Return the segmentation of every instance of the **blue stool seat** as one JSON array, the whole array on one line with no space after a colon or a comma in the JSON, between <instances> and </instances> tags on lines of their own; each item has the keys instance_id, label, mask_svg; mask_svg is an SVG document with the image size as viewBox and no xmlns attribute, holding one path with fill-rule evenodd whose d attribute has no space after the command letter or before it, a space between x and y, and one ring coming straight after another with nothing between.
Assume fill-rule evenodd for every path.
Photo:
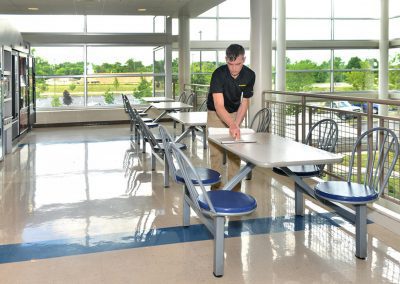
<instances>
[{"instance_id":1,"label":"blue stool seat","mask_svg":"<svg viewBox=\"0 0 400 284\"><path fill-rule=\"evenodd\" d=\"M154 121L152 120L154 119L144 117L143 119L142 117L142 121L146 123Z\"/></svg>"},{"instance_id":2,"label":"blue stool seat","mask_svg":"<svg viewBox=\"0 0 400 284\"><path fill-rule=\"evenodd\" d=\"M208 191L207 194L216 212L225 215L231 215L249 213L256 209L257 205L256 200L252 196L245 194L241 192L236 192L225 190L214 190L212 191ZM201 208L206 210L210 210L210 209L202 193L198 198L198 202Z\"/></svg>"},{"instance_id":3,"label":"blue stool seat","mask_svg":"<svg viewBox=\"0 0 400 284\"><path fill-rule=\"evenodd\" d=\"M378 193L372 188L368 186L361 184L351 182L341 181L329 181L327 182L322 182L316 185L315 190L316 195L323 198L333 201L355 204L364 204L376 200L378 197Z\"/></svg>"},{"instance_id":4,"label":"blue stool seat","mask_svg":"<svg viewBox=\"0 0 400 284\"><path fill-rule=\"evenodd\" d=\"M150 122L145 122L145 124L146 124L148 128L153 128L158 127L159 124L158 123Z\"/></svg>"},{"instance_id":5,"label":"blue stool seat","mask_svg":"<svg viewBox=\"0 0 400 284\"><path fill-rule=\"evenodd\" d=\"M203 185L209 185L214 184L220 181L221 177L220 173L214 170L207 168L195 167L196 172L198 173L200 178ZM176 178L177 182L184 183L184 179L182 173L182 172L179 168L176 173ZM193 178L192 179L193 183L197 185L198 183L197 179Z\"/></svg>"},{"instance_id":6,"label":"blue stool seat","mask_svg":"<svg viewBox=\"0 0 400 284\"><path fill-rule=\"evenodd\" d=\"M312 177L319 176L320 174L320 168L316 165L301 165L299 166L290 166L288 167L293 173L294 174L301 177ZM286 175L282 169L274 166L273 171L274 172L281 175Z\"/></svg>"}]
</instances>

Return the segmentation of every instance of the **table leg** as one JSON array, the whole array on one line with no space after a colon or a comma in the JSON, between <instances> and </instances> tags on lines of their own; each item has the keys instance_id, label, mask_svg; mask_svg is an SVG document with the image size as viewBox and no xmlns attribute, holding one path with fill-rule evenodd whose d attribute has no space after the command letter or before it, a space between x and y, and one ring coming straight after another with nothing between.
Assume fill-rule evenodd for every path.
<instances>
[{"instance_id":1,"label":"table leg","mask_svg":"<svg viewBox=\"0 0 400 284\"><path fill-rule=\"evenodd\" d=\"M193 126L188 127L182 134L181 132L181 135L176 138L175 141L177 143L179 142L192 130Z\"/></svg>"},{"instance_id":2,"label":"table leg","mask_svg":"<svg viewBox=\"0 0 400 284\"><path fill-rule=\"evenodd\" d=\"M146 113L151 107L152 109L152 105L149 105L144 111L143 109L143 113Z\"/></svg>"},{"instance_id":3,"label":"table leg","mask_svg":"<svg viewBox=\"0 0 400 284\"><path fill-rule=\"evenodd\" d=\"M246 165L239 170L238 174L237 174L230 180L229 180L223 188L223 190L231 190L240 182L246 177L249 172L251 172L255 165L249 162L247 162Z\"/></svg>"},{"instance_id":4,"label":"table leg","mask_svg":"<svg viewBox=\"0 0 400 284\"><path fill-rule=\"evenodd\" d=\"M157 122L169 112L167 111L165 111L161 113L157 118L153 120L154 123Z\"/></svg>"}]
</instances>

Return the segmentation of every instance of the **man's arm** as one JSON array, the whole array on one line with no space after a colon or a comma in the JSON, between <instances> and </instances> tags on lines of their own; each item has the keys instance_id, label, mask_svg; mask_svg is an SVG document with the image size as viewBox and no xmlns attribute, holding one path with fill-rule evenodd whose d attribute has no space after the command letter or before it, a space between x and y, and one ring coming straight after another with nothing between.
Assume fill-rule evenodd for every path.
<instances>
[{"instance_id":1,"label":"man's arm","mask_svg":"<svg viewBox=\"0 0 400 284\"><path fill-rule=\"evenodd\" d=\"M239 107L236 118L235 123L239 128L247 112L249 104L249 98L243 98Z\"/></svg>"},{"instance_id":2,"label":"man's arm","mask_svg":"<svg viewBox=\"0 0 400 284\"><path fill-rule=\"evenodd\" d=\"M223 94L221 93L213 93L213 98L214 104L217 114L220 118L222 120L228 125L230 134L233 138L238 139L240 138L240 131L239 127L226 110L224 106L224 101Z\"/></svg>"}]
</instances>

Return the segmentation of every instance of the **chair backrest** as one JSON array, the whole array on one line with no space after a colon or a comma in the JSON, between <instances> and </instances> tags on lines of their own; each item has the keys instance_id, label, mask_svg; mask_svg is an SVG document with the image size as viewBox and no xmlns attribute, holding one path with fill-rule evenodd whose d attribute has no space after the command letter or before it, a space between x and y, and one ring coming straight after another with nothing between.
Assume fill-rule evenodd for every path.
<instances>
[{"instance_id":1,"label":"chair backrest","mask_svg":"<svg viewBox=\"0 0 400 284\"><path fill-rule=\"evenodd\" d=\"M175 143L171 135L165 126L159 125L159 130L162 141L164 148L165 155L168 165L169 169L169 173L175 182L177 182L176 175L177 177L177 169L175 164L174 163L171 150L171 144Z\"/></svg>"},{"instance_id":2,"label":"chair backrest","mask_svg":"<svg viewBox=\"0 0 400 284\"><path fill-rule=\"evenodd\" d=\"M183 102L190 105L193 105L194 100L195 96L194 93L192 93L187 96L185 101Z\"/></svg>"},{"instance_id":3,"label":"chair backrest","mask_svg":"<svg viewBox=\"0 0 400 284\"><path fill-rule=\"evenodd\" d=\"M250 125L250 128L252 128L257 132L267 132L269 125L271 121L272 113L271 109L267 108L263 108L256 113Z\"/></svg>"},{"instance_id":4,"label":"chair backrest","mask_svg":"<svg viewBox=\"0 0 400 284\"><path fill-rule=\"evenodd\" d=\"M148 142L154 150L160 150L157 140L154 135L151 131L150 129L140 116L135 108L134 110L133 108L134 117L135 115L135 120L138 124L143 136L148 140Z\"/></svg>"},{"instance_id":5,"label":"chair backrest","mask_svg":"<svg viewBox=\"0 0 400 284\"><path fill-rule=\"evenodd\" d=\"M352 179L353 170L357 172L357 169L353 169L355 161L357 161L357 155L361 154L363 163L361 173L362 171L361 183L368 186L376 191L379 197L381 195L388 182L397 160L399 152L399 144L397 136L392 130L382 127L376 127L365 132L357 139L352 151L349 168L348 181L350 182Z\"/></svg>"},{"instance_id":6,"label":"chair backrest","mask_svg":"<svg viewBox=\"0 0 400 284\"><path fill-rule=\"evenodd\" d=\"M126 95L122 94L121 94L123 102L124 109L127 114L128 112L127 105L129 102L129 100Z\"/></svg>"},{"instance_id":7,"label":"chair backrest","mask_svg":"<svg viewBox=\"0 0 400 284\"><path fill-rule=\"evenodd\" d=\"M179 102L180 102L184 103L186 100L186 98L187 96L185 91L183 91L179 96L176 101Z\"/></svg>"},{"instance_id":8,"label":"chair backrest","mask_svg":"<svg viewBox=\"0 0 400 284\"><path fill-rule=\"evenodd\" d=\"M172 155L175 159L177 161L178 165L182 172L182 175L184 179L186 188L189 193L189 196L193 203L197 208L198 210L202 210L198 203L198 199L199 193L197 189L198 187L203 196L205 201L210 209L212 213L216 214L214 207L208 196L208 195L199 175L192 164L188 157L179 149L175 143L170 143L171 147L170 147ZM193 181L194 179L197 182L196 187Z\"/></svg>"},{"instance_id":9,"label":"chair backrest","mask_svg":"<svg viewBox=\"0 0 400 284\"><path fill-rule=\"evenodd\" d=\"M338 138L338 128L337 124L334 120L330 119L322 119L314 124L309 131L305 141L305 144L324 150L330 152L334 152Z\"/></svg>"},{"instance_id":10,"label":"chair backrest","mask_svg":"<svg viewBox=\"0 0 400 284\"><path fill-rule=\"evenodd\" d=\"M200 105L198 108L198 111L207 111L207 97Z\"/></svg>"}]
</instances>

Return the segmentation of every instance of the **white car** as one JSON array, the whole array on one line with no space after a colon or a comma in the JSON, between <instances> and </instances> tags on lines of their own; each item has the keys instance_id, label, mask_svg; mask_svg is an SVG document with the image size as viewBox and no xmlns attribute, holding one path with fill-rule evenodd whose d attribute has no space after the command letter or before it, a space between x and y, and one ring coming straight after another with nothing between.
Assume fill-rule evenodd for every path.
<instances>
[{"instance_id":1,"label":"white car","mask_svg":"<svg viewBox=\"0 0 400 284\"><path fill-rule=\"evenodd\" d=\"M361 107L352 105L347 101L334 101L326 104L332 108L336 108L345 111L358 112L362 112L362 111ZM338 112L337 115L342 119L354 118L354 114L342 112Z\"/></svg>"}]
</instances>

